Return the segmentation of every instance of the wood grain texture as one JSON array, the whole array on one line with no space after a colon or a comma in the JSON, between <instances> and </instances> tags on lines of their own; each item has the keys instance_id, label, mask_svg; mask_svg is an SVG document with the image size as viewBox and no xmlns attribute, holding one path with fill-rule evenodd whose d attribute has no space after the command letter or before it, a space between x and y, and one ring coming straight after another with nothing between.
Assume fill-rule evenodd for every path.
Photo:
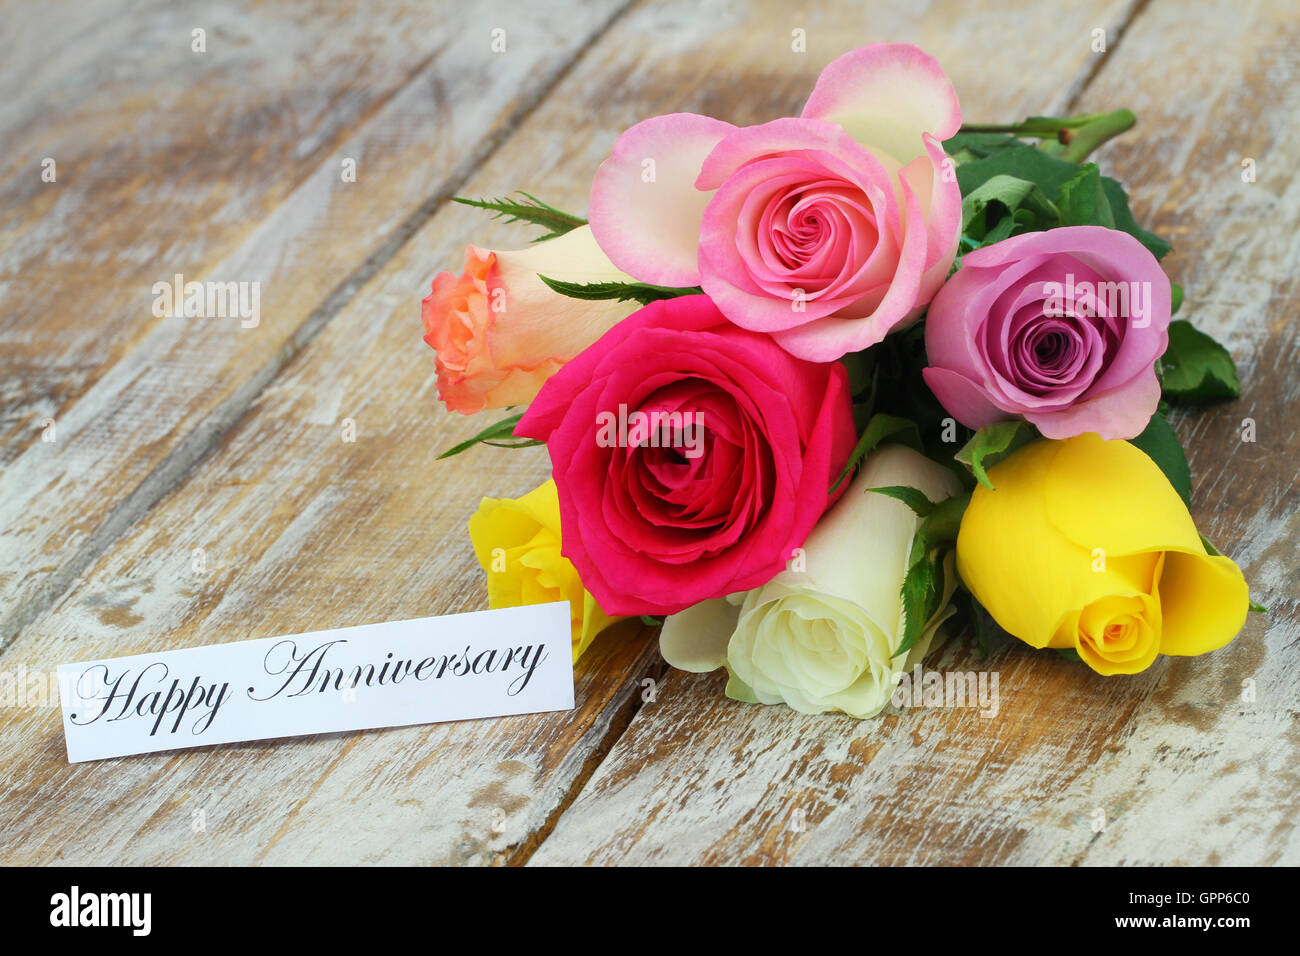
<instances>
[{"instance_id":1,"label":"wood grain texture","mask_svg":"<svg viewBox=\"0 0 1300 956\"><path fill-rule=\"evenodd\" d=\"M0 372L8 424L0 417L0 644L36 617L96 555L179 480L291 359L433 213L619 8L617 0L574 6L550 0L534 4L394 4L351 21L344 8L323 14L315 4L153 10L68 13L87 43L18 99L3 185L5 248L0 258ZM154 317L152 285L179 273L189 280L258 283L261 321L246 328L238 317ZM13 41L36 56L67 39L56 11L33 5ZM206 54L191 53L190 23L209 22ZM59 160L57 183L41 183L38 161L47 154ZM505 52L493 53L491 29L507 27ZM343 177L346 160L356 161L354 183ZM89 97L85 113L72 96L83 89Z\"/></svg>"},{"instance_id":2,"label":"wood grain texture","mask_svg":"<svg viewBox=\"0 0 1300 956\"><path fill-rule=\"evenodd\" d=\"M910 710L866 724L726 701L719 678L671 672L654 703L645 705L531 863L884 864L1267 864L1300 862L1299 659L1296 574L1300 567L1300 496L1294 476L1300 450L1294 414L1300 389L1296 368L1300 205L1293 160L1300 150L1297 49L1300 27L1288 3L1147 3L1079 97L1080 111L1132 106L1141 118L1137 132L1107 148L1106 167L1132 185L1136 213L1178 244L1167 270L1188 288L1185 316L1228 343L1240 365L1246 392L1240 401L1176 419L1198 481L1192 509L1203 530L1240 563L1270 615L1253 617L1230 647L1200 659L1163 658L1142 676L1107 679L1004 638L984 661L966 645L952 645L932 663L936 669L1000 673L1000 710L987 720L972 710ZM957 82L967 116L1029 109L1013 81L994 74L975 89ZM1242 183L1241 157L1257 159L1259 181ZM1258 422L1257 443L1241 441L1243 418ZM963 56L939 54L948 67L960 70ZM1253 681L1254 700L1242 699L1246 681Z\"/></svg>"},{"instance_id":3,"label":"wood grain texture","mask_svg":"<svg viewBox=\"0 0 1300 956\"><path fill-rule=\"evenodd\" d=\"M1132 105L1142 115L1141 137L1110 146L1111 171L1134 183L1137 209L1180 243L1169 270L1188 287L1188 316L1230 342L1248 382L1242 402L1178 424L1193 445L1197 519L1243 565L1274 612L1226 650L1199 660L1166 662L1131 680L1107 680L1003 639L987 660L954 643L933 666L1000 672L1000 713L925 709L865 722L727 702L716 675L664 674L651 635L631 624L601 638L579 665L575 712L215 747L73 766L66 764L57 706L0 708L0 861L83 863L901 863L1297 861L1295 818L1295 430L1285 414L1300 395L1292 375L1297 195L1284 165L1270 182L1265 156L1296 156L1296 132L1263 106L1296 88L1281 5L1207 7L1198 23L1236 20L1232 30L1183 36L1176 96L1158 55L1186 7L1150 0L1099 68L1088 45L1095 26L1117 35L1135 6L1121 1L1043 12L1027 1L992 9L951 2L917 13L904 4L790 12L781 3L640 3L583 50L603 19L558 2L538 12L532 83L544 82L561 50L582 55L521 124L509 123L528 87L523 73L484 73L491 116L471 115L437 57L480 57L451 26L440 26L434 59L321 157L306 180L256 212L196 276L266 277L257 342L242 332L159 322L123 335L117 354L56 402L77 443L44 450L27 435L5 467L0 595L33 595L114 514L121 516L0 657L4 670L48 674L58 662L479 608L486 598L463 527L481 495L520 495L546 476L545 452L480 448L439 464L436 453L487 422L447 415L438 405L416 306L435 270L458 267L463 242L518 248L528 233L434 201L427 220L410 218L449 181L471 196L525 188L564 208L582 209L591 173L624 127L651 114L692 109L743 124L797 111L821 66L843 50L877 39L913 40L937 56L955 79L968 119L994 121L1034 112ZM1257 192L1236 193L1228 128L1249 136L1261 169ZM1245 407L1259 410L1260 442L1225 450ZM336 186L338 158L366 143L357 183ZM92 258L122 247L120 238L85 246ZM1256 703L1238 702L1245 676L1258 682ZM793 28L807 30L807 53L790 52ZM1100 835L1088 825L1099 805L1110 822ZM653 699L641 699L642 678L659 679ZM149 323L146 296L129 321ZM152 498L130 495L154 477Z\"/></svg>"},{"instance_id":4,"label":"wood grain texture","mask_svg":"<svg viewBox=\"0 0 1300 956\"><path fill-rule=\"evenodd\" d=\"M545 453L485 456L481 449L454 463L435 464L436 454L478 426L437 409L430 352L422 342L418 302L437 268L457 265L467 236L491 237L481 213L454 206L411 241L365 291L341 305L328 330L257 395L257 404L227 436L226 445L82 579L91 590L70 596L5 650L8 672L50 672L58 662L145 648L232 640L330 626L474 609L485 605L482 580L465 535L465 523L483 493L518 494L535 484ZM652 643L625 628L598 641L579 666L575 712L337 736L130 759L93 768L65 764L57 708L34 706L7 711L0 735L14 746L0 758L12 781L0 804L0 857L10 861L208 863L295 862L501 863L526 852L638 702L639 684L655 658ZM460 162L469 145L446 126L453 121L481 130L483 107L463 92L460 117L401 101L383 127L366 127L375 148L400 130L404 148L372 161L373 179L360 174L348 201L354 212L371 203L395 216L392 178L413 165ZM519 83L544 81L535 69L543 42L577 53L582 33L570 33L595 14L552 15L528 42L525 20L512 20L509 36L533 51L508 71ZM539 169L529 149L518 149L481 182L483 190L508 189ZM310 249L317 241L301 217L283 222L283 240ZM135 397L141 408L186 385L171 367L157 379L160 393ZM145 365L159 360L145 341L124 360ZM218 352L206 367L194 373L214 377L234 357ZM196 809L206 812L202 834L189 830ZM490 459L496 477L484 484L483 465ZM532 234L510 231L519 246Z\"/></svg>"},{"instance_id":5,"label":"wood grain texture","mask_svg":"<svg viewBox=\"0 0 1300 956\"><path fill-rule=\"evenodd\" d=\"M56 662L482 607L485 596L463 528L480 495L519 495L541 481L548 469L543 449L510 453L481 447L449 462L435 463L438 452L480 425L444 411L436 404L431 355L421 342L416 305L435 270L459 265L465 239L507 247L522 245L530 231L489 223L477 211L456 206L440 210L282 372L181 485L92 564L58 604L26 630L4 655L5 667L50 670ZM601 753L606 738L641 700L628 691L658 660L650 640L624 647L580 661L584 711L501 723L489 721L398 731L395 746L386 732L142 757L84 768L64 764L56 712L34 708L12 715L0 733L0 765L13 768L14 789L0 803L6 857L87 862L240 861L289 859L331 863L354 858L358 793L374 817L368 861L487 862L527 857ZM937 20L924 29L900 11L877 23L878 32L849 38L856 14L810 22L810 54L790 54L790 27L768 7L645 4L619 20L462 190L470 196L526 188L563 207L582 209L591 174L622 129L648 114L694 108L744 122L796 111L824 62L853 44L891 34L931 41L946 29ZM199 795L231 811L201 841L176 840ZM497 834L484 827L501 808L518 828ZM356 422L357 441L342 442L343 419ZM192 571L193 549L204 548L205 573ZM502 754L520 764L506 781ZM72 840L92 822L99 838ZM141 806L166 808L153 824ZM836 37L839 47L821 47L817 37ZM311 813L293 810L304 793ZM411 755L448 754L415 762Z\"/></svg>"}]
</instances>

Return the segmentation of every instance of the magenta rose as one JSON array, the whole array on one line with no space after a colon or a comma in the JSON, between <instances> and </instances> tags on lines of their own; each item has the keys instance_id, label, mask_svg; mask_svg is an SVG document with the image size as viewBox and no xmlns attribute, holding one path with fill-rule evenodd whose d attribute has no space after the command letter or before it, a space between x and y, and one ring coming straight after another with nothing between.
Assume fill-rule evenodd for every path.
<instances>
[{"instance_id":1,"label":"magenta rose","mask_svg":"<svg viewBox=\"0 0 1300 956\"><path fill-rule=\"evenodd\" d=\"M1131 439L1143 431L1157 407L1161 393L1154 366L1167 347L1171 302L1171 284L1153 255L1130 234L1097 226L1074 226L1024 234L970 252L930 305L924 334L929 365L922 374L938 400L960 423L976 429L996 421L1023 417L1047 437L1060 440L1091 431L1106 439Z\"/></svg>"},{"instance_id":2,"label":"magenta rose","mask_svg":"<svg viewBox=\"0 0 1300 956\"><path fill-rule=\"evenodd\" d=\"M961 196L941 143L961 126L960 108L950 80L934 60L911 45L879 43L852 51L829 64L820 76L801 116L744 128L696 114L673 114L644 121L626 131L598 172L591 192L590 221L595 239L618 268L645 282L676 286L700 285L729 320L747 329L768 332L792 355L825 362L881 341L889 331L916 319L941 285L953 261L961 223Z\"/></svg>"},{"instance_id":3,"label":"magenta rose","mask_svg":"<svg viewBox=\"0 0 1300 956\"><path fill-rule=\"evenodd\" d=\"M671 614L701 601L760 586L782 569L836 496L827 492L847 460L856 439L847 376L840 363L814 363L792 357L767 336L730 324L706 295L656 301L621 322L549 378L515 430L516 435L546 440L559 496L563 551L599 604L609 615Z\"/></svg>"}]
</instances>

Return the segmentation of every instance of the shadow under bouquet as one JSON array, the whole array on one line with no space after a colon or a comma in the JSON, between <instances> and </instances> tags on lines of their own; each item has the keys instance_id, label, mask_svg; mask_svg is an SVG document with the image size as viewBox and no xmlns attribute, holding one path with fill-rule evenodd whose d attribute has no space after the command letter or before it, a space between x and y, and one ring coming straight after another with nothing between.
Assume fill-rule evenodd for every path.
<instances>
[{"instance_id":1,"label":"shadow under bouquet","mask_svg":"<svg viewBox=\"0 0 1300 956\"><path fill-rule=\"evenodd\" d=\"M510 411L447 455L481 442L515 447L545 443L554 477L521 499L485 499L468 526L493 607L569 600L575 660L603 628L627 616L662 625L660 649L671 666L693 671L726 670L728 696L815 713L880 714L908 673L950 633L969 632L983 645L989 619L1026 645L1063 654L1104 675L1137 674L1163 655L1200 655L1231 642L1254 606L1240 568L1199 534L1190 515L1187 457L1166 417L1170 406L1236 398L1241 388L1229 353L1186 321L1172 319L1183 298L1159 265L1170 244L1136 224L1123 188L1087 157L1136 121L1128 110L997 126L963 126L957 95L939 63L909 44L873 44L842 55L823 70L800 115L745 127L688 112L655 117L624 131L593 181L588 222L531 197L461 201L547 230L522 252L468 248L462 274L440 273L422 307L427 343L436 350L439 395L453 412Z\"/></svg>"}]
</instances>

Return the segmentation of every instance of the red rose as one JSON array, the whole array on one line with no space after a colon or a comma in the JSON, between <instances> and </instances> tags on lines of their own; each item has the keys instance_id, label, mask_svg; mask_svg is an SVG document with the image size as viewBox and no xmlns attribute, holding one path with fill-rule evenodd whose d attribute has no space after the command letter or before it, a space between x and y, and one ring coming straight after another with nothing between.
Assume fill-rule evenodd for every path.
<instances>
[{"instance_id":1,"label":"red rose","mask_svg":"<svg viewBox=\"0 0 1300 956\"><path fill-rule=\"evenodd\" d=\"M700 601L760 586L782 569L835 497L827 492L847 460L856 439L846 372L839 363L816 363L792 357L768 336L732 325L705 295L657 301L622 321L547 380L514 434L547 441L559 495L563 549L602 608L612 615L673 613Z\"/></svg>"}]
</instances>

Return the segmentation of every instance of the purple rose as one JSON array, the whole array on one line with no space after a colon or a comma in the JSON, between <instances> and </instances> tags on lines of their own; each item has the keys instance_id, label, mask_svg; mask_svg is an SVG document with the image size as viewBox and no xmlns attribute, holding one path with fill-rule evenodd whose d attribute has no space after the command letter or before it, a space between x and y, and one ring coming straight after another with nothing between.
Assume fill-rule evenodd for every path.
<instances>
[{"instance_id":1,"label":"purple rose","mask_svg":"<svg viewBox=\"0 0 1300 956\"><path fill-rule=\"evenodd\" d=\"M1076 226L1023 234L969 253L930 305L925 333L929 367L924 370L925 380L942 405L962 424L976 429L996 421L1024 417L1048 438L1063 439L1091 431L1106 439L1130 439L1141 433L1155 411L1161 394L1154 366L1167 347L1172 286L1153 255L1130 234L1102 227Z\"/></svg>"}]
</instances>

